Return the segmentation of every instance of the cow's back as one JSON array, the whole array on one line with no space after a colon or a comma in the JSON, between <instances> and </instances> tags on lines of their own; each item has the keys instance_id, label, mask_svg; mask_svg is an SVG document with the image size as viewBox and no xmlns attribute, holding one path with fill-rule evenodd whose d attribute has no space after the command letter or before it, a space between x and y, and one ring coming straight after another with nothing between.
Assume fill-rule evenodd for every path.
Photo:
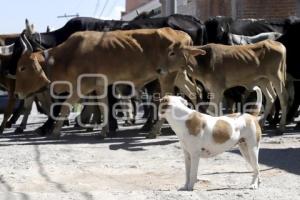
<instances>
[{"instance_id":1,"label":"cow's back","mask_svg":"<svg viewBox=\"0 0 300 200\"><path fill-rule=\"evenodd\" d=\"M284 46L280 43L275 41L270 40L266 40L255 44L231 46L216 44L207 44L201 48L207 51L207 55L203 57L199 56L198 59L199 67L203 74L210 79L214 77L216 82L219 79L226 82L228 81L232 84L236 83L238 85L239 81L254 77L261 78L258 76L267 77L270 73L274 73L278 72L279 68L285 66L279 66L280 62L285 59L285 50ZM218 74L222 74L222 76L218 77Z\"/></svg>"}]
</instances>

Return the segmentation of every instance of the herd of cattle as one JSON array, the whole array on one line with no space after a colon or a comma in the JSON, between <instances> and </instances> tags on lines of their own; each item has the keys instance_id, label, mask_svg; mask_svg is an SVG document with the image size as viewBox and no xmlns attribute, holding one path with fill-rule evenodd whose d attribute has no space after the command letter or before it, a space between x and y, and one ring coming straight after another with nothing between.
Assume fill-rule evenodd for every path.
<instances>
[{"instance_id":1,"label":"herd of cattle","mask_svg":"<svg viewBox=\"0 0 300 200\"><path fill-rule=\"evenodd\" d=\"M24 117L20 126L16 131L24 131L33 101L37 102L38 109L49 116L43 126L36 130L38 134L44 135L49 134L58 137L69 113L69 106L81 101L87 101L100 102L92 105L85 104L80 117L86 123L100 123L104 118L108 118L101 132L103 136L114 134L118 127L117 121L113 112L114 104L120 100L113 93L114 83L120 81L129 81L133 83L136 91L147 91L149 98L153 93L167 94L178 90L195 105L200 102L209 101L213 104L201 109L220 114L217 108L211 105L219 105L226 98L227 108L234 110L232 102L244 101L242 97L255 85L260 87L265 97L265 104L263 124L267 118L270 124L276 126L280 119L278 133L283 133L286 124L292 122L296 116L300 102L300 70L296 70L300 63L297 54L300 43L300 21L296 18L289 18L281 20L246 19L234 20L229 17L215 17L208 20L204 23L191 16L175 14L168 17L157 18L139 17L131 21L119 21L105 20L83 17L74 18L69 21L60 29L43 33L34 32L33 27L26 19L26 29L20 34L0 35L0 82L2 87L8 91L9 100L1 126L1 133L15 122L22 112ZM144 128L150 131L148 137L155 137L160 130L163 120L157 120L152 106L144 106L144 115L147 119ZM116 89L121 96L128 93L128 87L121 86ZM23 99L19 107L14 111L17 98ZM98 98L104 91L108 92L106 98ZM156 98L147 99L157 104ZM213 94L213 98L208 99L208 93ZM192 94L196 94L197 98L191 98ZM107 117L100 116L107 113Z\"/></svg>"}]
</instances>

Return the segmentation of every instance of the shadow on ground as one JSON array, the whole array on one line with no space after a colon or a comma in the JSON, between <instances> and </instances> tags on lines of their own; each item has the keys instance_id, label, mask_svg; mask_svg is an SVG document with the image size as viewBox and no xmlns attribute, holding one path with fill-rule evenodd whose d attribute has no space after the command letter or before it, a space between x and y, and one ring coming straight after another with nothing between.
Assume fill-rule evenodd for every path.
<instances>
[{"instance_id":1,"label":"shadow on ground","mask_svg":"<svg viewBox=\"0 0 300 200\"><path fill-rule=\"evenodd\" d=\"M108 147L112 150L117 150L121 149L131 151L143 151L145 146L162 145L166 145L177 142L177 138L160 141L154 140L145 140L147 133L141 131L140 128L117 131L116 136L111 138L107 138L103 139L99 134L101 130L98 130L87 132L86 129L72 128L63 128L62 135L60 139L52 139L48 137L43 137L38 135L33 131L26 131L20 134L12 132L1 135L0 140L0 146L19 145L39 145L72 144L90 144L105 143L112 144ZM172 131L168 128L164 128L162 132L164 136L165 135L173 135Z\"/></svg>"},{"instance_id":2,"label":"shadow on ground","mask_svg":"<svg viewBox=\"0 0 300 200\"><path fill-rule=\"evenodd\" d=\"M262 164L266 165L273 168L277 168L297 175L300 175L300 148L285 148L275 149L261 148L259 154L259 163ZM239 154L241 153L237 150L233 150L232 153L235 153Z\"/></svg>"}]
</instances>

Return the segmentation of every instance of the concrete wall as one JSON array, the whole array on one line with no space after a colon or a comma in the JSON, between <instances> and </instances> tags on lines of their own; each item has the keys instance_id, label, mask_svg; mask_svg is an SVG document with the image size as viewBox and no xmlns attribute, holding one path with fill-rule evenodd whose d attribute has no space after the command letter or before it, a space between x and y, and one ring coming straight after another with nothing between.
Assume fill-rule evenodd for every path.
<instances>
[{"instance_id":1,"label":"concrete wall","mask_svg":"<svg viewBox=\"0 0 300 200\"><path fill-rule=\"evenodd\" d=\"M231 16L235 18L263 18L268 19L285 18L289 16L300 16L300 0L177 0L177 12L182 14L186 14L195 16L203 20L207 20L209 17L221 15L224 16ZM145 4L150 2L152 0L126 0L126 11L129 12L138 8Z\"/></svg>"},{"instance_id":2,"label":"concrete wall","mask_svg":"<svg viewBox=\"0 0 300 200\"><path fill-rule=\"evenodd\" d=\"M297 15L297 3L295 3L299 0L238 0L240 1L238 6L237 17L240 18L264 18L268 19L285 18L289 16L293 16Z\"/></svg>"},{"instance_id":3,"label":"concrete wall","mask_svg":"<svg viewBox=\"0 0 300 200\"><path fill-rule=\"evenodd\" d=\"M131 11L136 9L137 8L138 8L143 5L151 1L152 0L126 0L126 8L125 13L131 12Z\"/></svg>"},{"instance_id":4,"label":"concrete wall","mask_svg":"<svg viewBox=\"0 0 300 200\"><path fill-rule=\"evenodd\" d=\"M268 19L285 18L289 16L300 16L300 0L178 0L178 13L187 14L193 15L198 17L202 20L207 20L209 17L214 16L222 15L223 16L231 16L235 18L264 18Z\"/></svg>"}]
</instances>

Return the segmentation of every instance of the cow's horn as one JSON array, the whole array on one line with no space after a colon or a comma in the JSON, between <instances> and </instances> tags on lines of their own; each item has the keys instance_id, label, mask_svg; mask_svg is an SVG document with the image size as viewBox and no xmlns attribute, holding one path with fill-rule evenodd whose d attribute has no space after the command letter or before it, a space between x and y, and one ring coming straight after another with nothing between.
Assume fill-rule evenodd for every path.
<instances>
[{"instance_id":1,"label":"cow's horn","mask_svg":"<svg viewBox=\"0 0 300 200\"><path fill-rule=\"evenodd\" d=\"M9 56L7 55L12 55L14 48L14 42L13 44L5 46L0 46L0 55Z\"/></svg>"},{"instance_id":2,"label":"cow's horn","mask_svg":"<svg viewBox=\"0 0 300 200\"><path fill-rule=\"evenodd\" d=\"M25 34L26 33L22 33L20 38L23 49L24 49L23 52L28 51L33 52L33 50L32 46L28 40Z\"/></svg>"}]
</instances>

